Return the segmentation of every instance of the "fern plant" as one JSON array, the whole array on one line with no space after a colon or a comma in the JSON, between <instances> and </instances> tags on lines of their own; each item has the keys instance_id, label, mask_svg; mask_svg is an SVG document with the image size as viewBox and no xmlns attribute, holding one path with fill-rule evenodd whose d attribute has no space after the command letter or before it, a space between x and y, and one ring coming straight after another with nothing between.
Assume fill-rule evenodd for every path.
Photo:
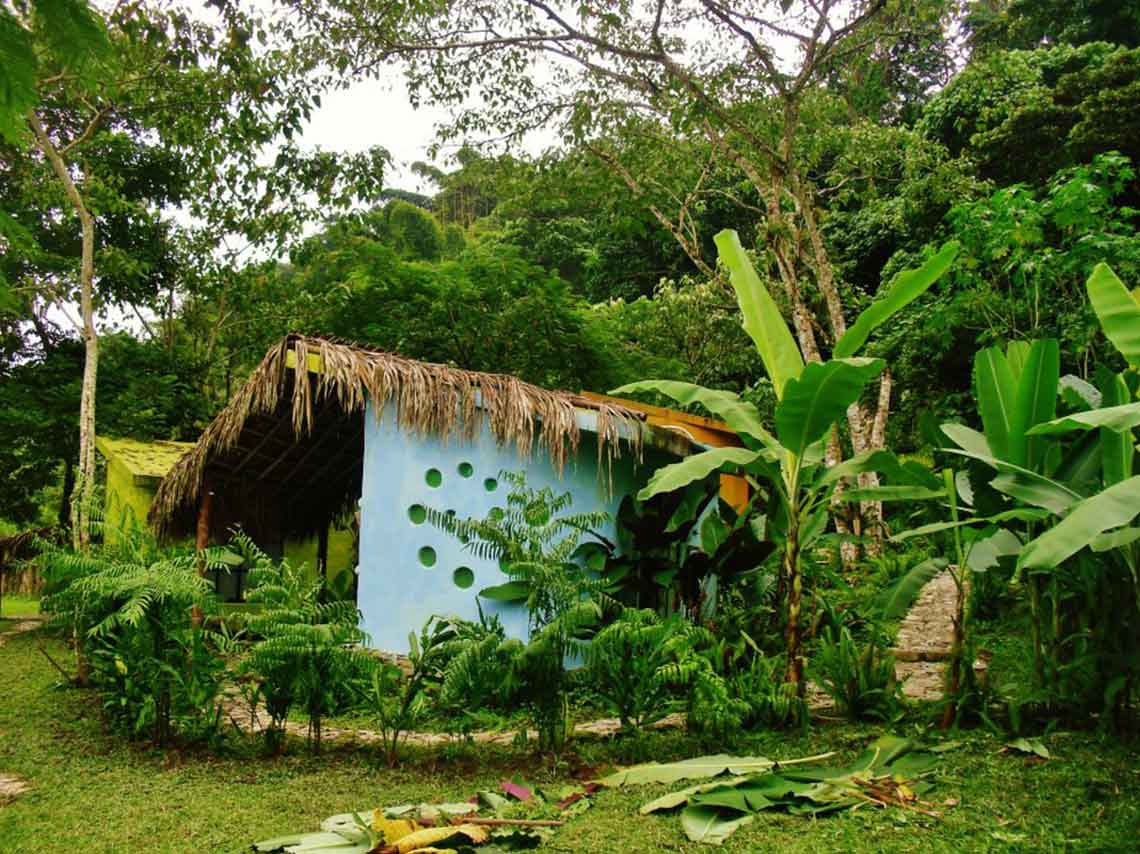
<instances>
[{"instance_id":1,"label":"fern plant","mask_svg":"<svg viewBox=\"0 0 1140 854\"><path fill-rule=\"evenodd\" d=\"M79 682L92 681L104 696L104 705L113 718L135 734L149 732L155 745L166 746L174 734L173 721L182 719L190 730L209 731L203 719L217 720L215 699L218 688L218 670L204 644L203 630L191 624L190 613L193 607L210 613L216 604L208 581L198 574L202 561L211 566L219 564L219 550L208 550L200 555L184 550L161 549L147 531L135 526L123 530L113 544L92 545L84 554L46 541L40 545L46 585L41 606L54 626L74 638Z\"/></svg>"},{"instance_id":2,"label":"fern plant","mask_svg":"<svg viewBox=\"0 0 1140 854\"><path fill-rule=\"evenodd\" d=\"M259 681L271 723L264 732L270 749L277 752L283 745L286 720L293 705L300 705L308 719L307 741L313 752L320 752L322 719L334 710L338 688L358 678L366 664L359 646L367 638L358 627L360 615L354 603L345 601L321 602L322 581L311 576L303 567L293 567L286 561L276 563L240 531L230 545L252 567L249 574L250 590L246 600L261 608L251 613L246 624L247 632L256 639L241 667Z\"/></svg>"},{"instance_id":3,"label":"fern plant","mask_svg":"<svg viewBox=\"0 0 1140 854\"><path fill-rule=\"evenodd\" d=\"M376 662L370 678L367 703L376 721L386 761L392 767L398 762L400 748L410 729L430 711L434 693L438 693L449 667L454 667L452 682L469 681L474 684L480 681L472 678L472 670L481 660L479 644L469 642L484 635L479 626L457 618L433 616L422 626L418 638L415 632L409 633L409 656L410 670L406 673L399 667L384 661ZM503 635L500 627L497 632L487 632L500 641Z\"/></svg>"},{"instance_id":4,"label":"fern plant","mask_svg":"<svg viewBox=\"0 0 1140 854\"><path fill-rule=\"evenodd\" d=\"M637 730L662 718L671 710L679 693L683 691L702 690L707 694L715 694L706 686L696 687L711 678L711 662L697 651L714 643L711 633L676 615L663 620L654 611L646 609L625 609L617 619L597 634L589 646L586 657L589 675L596 691L612 705L625 729Z\"/></svg>"},{"instance_id":5,"label":"fern plant","mask_svg":"<svg viewBox=\"0 0 1140 854\"><path fill-rule=\"evenodd\" d=\"M510 582L481 590L479 596L491 600L523 603L528 610L529 639L526 643L489 634L464 640L465 648L444 678L442 697L456 700L465 693L478 696L487 692L488 669L495 668L499 694L509 694L526 706L539 734L539 749L558 751L568 735L565 660L583 654L583 641L600 620L607 599L606 583L573 560L585 536L601 539L594 531L608 521L606 513L568 513L573 501L570 493L555 494L549 487L537 490L528 486L523 473L502 472L501 479L510 486L506 508L495 508L483 519L460 519L430 508L427 521L459 539L467 550L480 558L497 560Z\"/></svg>"},{"instance_id":6,"label":"fern plant","mask_svg":"<svg viewBox=\"0 0 1140 854\"><path fill-rule=\"evenodd\" d=\"M772 728L781 729L796 726L806 730L810 719L807 704L791 684L782 681L786 666L782 656L766 656L757 647L747 666L732 674L728 680L730 694L744 705L741 723L746 728Z\"/></svg>"},{"instance_id":7,"label":"fern plant","mask_svg":"<svg viewBox=\"0 0 1140 854\"><path fill-rule=\"evenodd\" d=\"M851 720L871 719L890 720L896 716L901 706L900 690L895 675L895 658L887 654L877 637L862 645L856 642L848 628L843 627L837 633L830 630L825 632L815 659L815 667L820 683L842 712Z\"/></svg>"}]
</instances>

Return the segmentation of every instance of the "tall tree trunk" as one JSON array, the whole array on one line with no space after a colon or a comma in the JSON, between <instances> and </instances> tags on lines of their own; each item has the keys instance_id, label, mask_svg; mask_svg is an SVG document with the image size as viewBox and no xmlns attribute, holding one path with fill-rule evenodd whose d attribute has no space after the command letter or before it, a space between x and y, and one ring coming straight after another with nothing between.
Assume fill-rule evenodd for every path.
<instances>
[{"instance_id":1,"label":"tall tree trunk","mask_svg":"<svg viewBox=\"0 0 1140 854\"><path fill-rule=\"evenodd\" d=\"M95 412L98 360L99 353L97 331L95 325L93 295L95 226L93 219L62 157L48 135L34 110L28 112L28 121L40 148L61 183L70 202L75 209L81 224L80 304L81 316L81 332L84 343L85 360L81 392L79 427L79 459L76 474L77 497L71 503L72 538L74 547L78 550L86 549L90 539L90 511L95 479Z\"/></svg>"},{"instance_id":2,"label":"tall tree trunk","mask_svg":"<svg viewBox=\"0 0 1140 854\"><path fill-rule=\"evenodd\" d=\"M64 462L64 473L57 521L60 528L66 528L71 518L71 507L75 481L75 460L69 456Z\"/></svg>"},{"instance_id":3,"label":"tall tree trunk","mask_svg":"<svg viewBox=\"0 0 1140 854\"><path fill-rule=\"evenodd\" d=\"M889 416L893 380L890 369L886 368L881 376L878 401L874 418L870 431L868 450L885 448L886 427ZM864 524L864 530L869 536L865 545L865 552L870 556L881 555L884 530L882 519L882 502L861 502L861 512ZM865 473L859 476L859 482L861 487L874 487L879 485L878 477L872 473Z\"/></svg>"}]
</instances>

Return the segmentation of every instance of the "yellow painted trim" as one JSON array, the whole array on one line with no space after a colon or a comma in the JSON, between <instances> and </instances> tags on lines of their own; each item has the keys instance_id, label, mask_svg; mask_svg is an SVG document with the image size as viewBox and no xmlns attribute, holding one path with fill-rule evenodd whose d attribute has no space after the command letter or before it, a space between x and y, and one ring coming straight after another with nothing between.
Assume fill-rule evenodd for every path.
<instances>
[{"instance_id":1,"label":"yellow painted trim","mask_svg":"<svg viewBox=\"0 0 1140 854\"><path fill-rule=\"evenodd\" d=\"M308 371L314 373L323 373L323 361L319 354L309 353L307 355ZM295 369L297 365L297 358L295 349L288 349L286 356L286 367Z\"/></svg>"}]
</instances>

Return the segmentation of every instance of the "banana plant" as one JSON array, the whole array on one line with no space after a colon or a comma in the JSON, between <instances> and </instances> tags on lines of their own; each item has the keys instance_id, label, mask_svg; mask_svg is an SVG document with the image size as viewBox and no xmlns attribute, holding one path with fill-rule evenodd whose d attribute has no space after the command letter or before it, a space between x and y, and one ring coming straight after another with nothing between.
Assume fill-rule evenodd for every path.
<instances>
[{"instance_id":1,"label":"banana plant","mask_svg":"<svg viewBox=\"0 0 1140 854\"><path fill-rule=\"evenodd\" d=\"M940 484L921 466L902 463L886 450L869 451L827 468L823 463L825 438L885 366L883 360L856 356L873 331L933 285L951 266L959 245L949 242L919 268L899 273L881 298L860 315L834 347L831 361L806 363L776 303L757 274L735 231L726 229L715 236L720 260L728 272L743 315L743 325L755 344L776 393L775 433L768 431L757 408L732 392L710 389L689 383L661 380L635 382L614 390L615 395L656 391L682 406L698 405L733 428L742 446L710 449L657 470L637 497L644 501L660 493L682 489L717 472L743 473L768 494L766 531L780 551L787 661L786 680L802 691L804 666L801 625L803 593L801 555L824 535L832 495L838 484L863 472L880 471L899 489L937 491Z\"/></svg>"},{"instance_id":2,"label":"banana plant","mask_svg":"<svg viewBox=\"0 0 1140 854\"><path fill-rule=\"evenodd\" d=\"M978 352L973 372L982 432L955 423L942 426L954 446L948 450L971 461L971 477L961 484L980 513L969 522L1019 521L1025 524L1026 544L1019 550L1014 584L1026 586L1030 608L1034 667L1039 686L1044 682L1047 664L1054 672L1073 655L1064 648L1083 643L1097 619L1087 613L1069 614L1091 590L1101 591L1101 598L1120 598L1102 593L1114 566L1123 566L1132 594L1123 602L1104 602L1105 607L1132 609L1122 617L1134 630L1140 616L1140 585L1136 584L1140 557L1140 529L1133 522L1140 513L1140 476L1134 475L1135 428L1140 426L1140 402L1135 401L1136 365L1140 363L1140 302L1105 264L1099 264L1087 281L1088 296L1107 336L1133 368L1121 375L1099 368L1094 385L1079 377L1059 377L1059 347L1055 339L1011 343L1006 350L993 347ZM1113 680L1106 677L1097 690L1104 691ZM1070 411L1058 416L1058 400Z\"/></svg>"}]
</instances>

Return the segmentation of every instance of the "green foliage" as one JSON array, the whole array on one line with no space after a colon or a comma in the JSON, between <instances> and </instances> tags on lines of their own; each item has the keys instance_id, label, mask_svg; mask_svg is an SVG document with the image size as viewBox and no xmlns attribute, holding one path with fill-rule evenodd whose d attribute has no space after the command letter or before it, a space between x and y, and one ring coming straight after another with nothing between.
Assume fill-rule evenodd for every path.
<instances>
[{"instance_id":1,"label":"green foliage","mask_svg":"<svg viewBox=\"0 0 1140 854\"><path fill-rule=\"evenodd\" d=\"M708 659L700 651L712 644L712 634L675 615L662 621L653 610L625 609L614 621L597 633L586 651L588 675L595 690L611 705L625 729L638 730L661 719L670 711L675 694L679 691L702 691L697 683L718 679Z\"/></svg>"},{"instance_id":2,"label":"green foliage","mask_svg":"<svg viewBox=\"0 0 1140 854\"><path fill-rule=\"evenodd\" d=\"M757 408L728 392L711 392L680 383L634 383L624 390L653 390L685 403L698 402L730 420L746 447L708 450L657 470L637 497L643 500L660 492L679 490L722 470L744 473L763 484L768 534L781 553L780 591L785 594L788 682L801 684L803 666L801 612L803 588L801 554L819 540L827 524L829 500L843 478L886 468L903 479L895 486L931 486L925 472L906 469L887 451L871 452L827 470L819 467L822 440L843 416L847 407L859 399L865 386L883 370L883 360L853 357L806 364L787 326L735 234L726 229L716 239L740 303L748 330L776 390L776 436L767 433ZM899 279L914 286L906 294L911 301L945 272L957 249L952 245L944 248L942 259L923 272L909 271ZM885 300L854 322L862 339L910 300Z\"/></svg>"},{"instance_id":3,"label":"green foliage","mask_svg":"<svg viewBox=\"0 0 1140 854\"><path fill-rule=\"evenodd\" d=\"M822 638L813 660L818 682L835 702L839 710L851 720L869 719L892 720L901 712L901 687L895 680L895 658L887 653L880 639L876 635L862 645L856 641L847 627L842 627L836 632L829 629Z\"/></svg>"},{"instance_id":4,"label":"green foliage","mask_svg":"<svg viewBox=\"0 0 1140 854\"><path fill-rule=\"evenodd\" d=\"M733 757L706 757L691 761L716 767L718 763L739 778L695 786L662 797L643 805L640 811L645 814L682 807L679 823L691 841L720 845L738 829L752 822L756 814L768 810L782 810L795 815L815 817L864 806L870 797L880 805L911 803L930 786L922 780L934 769L937 758L913 741L892 736L882 736L849 766L842 768L806 768L788 767L817 761L823 757L809 757L781 762L779 770L735 768L731 766Z\"/></svg>"},{"instance_id":5,"label":"green foliage","mask_svg":"<svg viewBox=\"0 0 1140 854\"><path fill-rule=\"evenodd\" d=\"M367 639L358 627L359 614L354 603L345 601L321 602L321 583L302 567L294 569L286 560L277 564L248 538L238 532L229 546L244 558L250 567L247 601L256 607L249 611L245 630L255 639L242 663L242 670L259 682L272 725L265 730L268 745L275 750L282 745L285 721L293 705L301 706L308 719L308 741L314 754L321 749L321 720L336 710L345 690L364 673L364 653L356 646Z\"/></svg>"},{"instance_id":6,"label":"green foliage","mask_svg":"<svg viewBox=\"0 0 1140 854\"><path fill-rule=\"evenodd\" d=\"M25 113L38 103L37 82L45 64L50 67L59 64L69 71L86 76L94 75L93 65L106 56L110 44L101 16L83 0L38 0L26 5L0 7L0 137L12 143L23 142ZM37 56L37 46L44 53Z\"/></svg>"},{"instance_id":7,"label":"green foliage","mask_svg":"<svg viewBox=\"0 0 1140 854\"><path fill-rule=\"evenodd\" d=\"M612 595L625 604L667 613L681 612L693 621L706 622L719 611L720 591L756 573L773 552L772 544L765 538L763 520L746 511L738 512L718 497L716 478L690 483L685 489L657 494L647 500L632 496L624 497L618 511L618 543L584 543L577 554L592 569L602 573Z\"/></svg>"},{"instance_id":8,"label":"green foliage","mask_svg":"<svg viewBox=\"0 0 1140 854\"><path fill-rule=\"evenodd\" d=\"M538 490L528 487L523 473L502 472L500 477L509 487L506 509L494 508L484 519L459 519L430 507L427 521L459 539L467 550L482 558L498 560L510 582L480 591L480 597L525 603L529 614L530 637L525 644L515 639L504 640L500 632L489 631L481 637L465 639L465 654L460 654L444 678L442 697L456 701L484 695L495 685L527 707L539 733L539 750L561 750L568 733L565 660L584 651L582 640L601 620L603 606L608 600L605 581L573 561L582 539L607 520L605 513L565 513L573 503L570 493L556 495L549 487Z\"/></svg>"},{"instance_id":9,"label":"green foliage","mask_svg":"<svg viewBox=\"0 0 1140 854\"><path fill-rule=\"evenodd\" d=\"M41 543L39 559L47 584L40 608L74 641L80 682L94 684L103 697L104 708L113 722L132 736L148 735L156 746L167 746L174 737L191 741L212 738L221 720L215 700L220 687L220 666L202 628L191 624L191 609L210 610L215 603L207 581L198 574L199 561L217 566L216 552L199 556L187 551L159 549L146 531L136 527L120 533L113 546L97 546L84 555L50 542Z\"/></svg>"}]
</instances>

